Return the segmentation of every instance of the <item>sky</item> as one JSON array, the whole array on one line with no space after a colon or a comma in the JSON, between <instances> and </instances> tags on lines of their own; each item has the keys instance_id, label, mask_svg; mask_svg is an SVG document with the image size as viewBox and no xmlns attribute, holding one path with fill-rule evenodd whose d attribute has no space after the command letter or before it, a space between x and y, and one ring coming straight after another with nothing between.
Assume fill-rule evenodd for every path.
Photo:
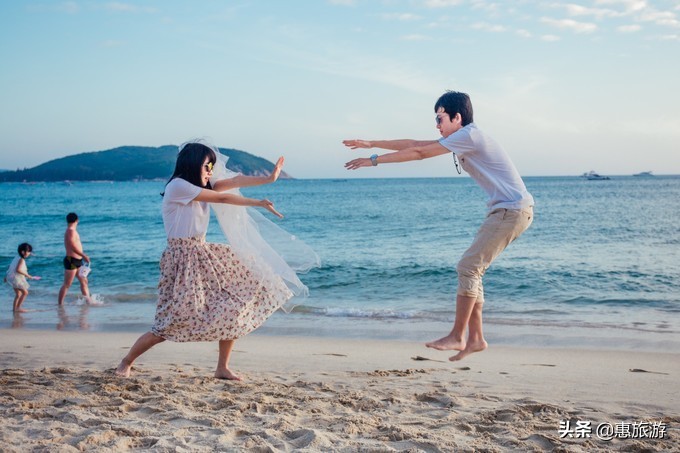
<instances>
[{"instance_id":1,"label":"sky","mask_svg":"<svg viewBox=\"0 0 680 453\"><path fill-rule=\"evenodd\" d=\"M342 145L342 139L438 139L433 104L446 90L465 91L472 99L476 124L504 147L523 176L577 175L592 170L609 175L627 175L650 170L657 174L680 174L680 0L591 0L555 1L415 0L183 1L165 0L115 1L0 1L0 169L31 167L59 157L127 145L160 146L202 137L221 147L238 149L273 160L286 156L285 171L297 178L402 177L444 177L457 175L449 157L348 171L342 165L356 156L368 157L374 150L350 150Z\"/></svg>"}]
</instances>

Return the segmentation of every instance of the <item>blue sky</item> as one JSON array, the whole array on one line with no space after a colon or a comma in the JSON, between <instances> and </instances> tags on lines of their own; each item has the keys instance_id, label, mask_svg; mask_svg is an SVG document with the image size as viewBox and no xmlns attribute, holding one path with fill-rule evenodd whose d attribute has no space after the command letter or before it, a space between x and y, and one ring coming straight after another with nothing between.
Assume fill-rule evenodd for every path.
<instances>
[{"instance_id":1,"label":"blue sky","mask_svg":"<svg viewBox=\"0 0 680 453\"><path fill-rule=\"evenodd\" d=\"M274 161L279 155L287 156L286 171L300 178L423 176L452 176L456 173L448 157L347 172L342 165L355 156L371 154L343 148L342 139L436 138L433 103L447 88L471 94L477 124L504 145L523 175L576 175L592 169L605 174L629 174L649 169L658 174L680 174L680 0L497 1L471 0L157 1L132 2L84 1L20 1L0 2L0 168L30 167L58 157L126 145L155 146L177 144L194 137L206 137L219 146L241 149Z\"/></svg>"}]
</instances>

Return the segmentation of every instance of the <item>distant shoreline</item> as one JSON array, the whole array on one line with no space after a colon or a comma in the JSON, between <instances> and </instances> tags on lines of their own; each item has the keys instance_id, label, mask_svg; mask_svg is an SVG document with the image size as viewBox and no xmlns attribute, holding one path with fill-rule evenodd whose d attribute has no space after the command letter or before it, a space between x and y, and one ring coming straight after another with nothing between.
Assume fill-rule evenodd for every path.
<instances>
[{"instance_id":1,"label":"distant shoreline","mask_svg":"<svg viewBox=\"0 0 680 453\"><path fill-rule=\"evenodd\" d=\"M289 181L326 181L345 182L355 180L398 180L402 179L411 180L434 179L458 179L463 178L470 179L469 175L463 175L459 176L400 176L396 177L392 176L386 177L340 177L308 178L290 177L280 178L278 182ZM164 182L168 180L170 175L166 178L161 177L146 179L113 180L109 179L79 180L74 180L66 179L62 180L8 181L0 181L0 184L40 184L49 183L58 184L91 183L113 183L136 182ZM626 179L633 179L636 181L642 181L651 179L678 178L680 174L656 174L652 177L644 178L637 177L631 173L626 175L608 175L611 179L608 181ZM554 179L584 179L579 175L523 175L522 178L527 179L549 178Z\"/></svg>"}]
</instances>

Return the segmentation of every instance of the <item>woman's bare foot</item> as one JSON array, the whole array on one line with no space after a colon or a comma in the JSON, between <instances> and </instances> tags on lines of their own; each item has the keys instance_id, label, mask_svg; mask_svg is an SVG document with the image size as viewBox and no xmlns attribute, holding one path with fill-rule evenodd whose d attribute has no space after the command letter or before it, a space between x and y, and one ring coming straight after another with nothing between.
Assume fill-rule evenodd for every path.
<instances>
[{"instance_id":1,"label":"woman's bare foot","mask_svg":"<svg viewBox=\"0 0 680 453\"><path fill-rule=\"evenodd\" d=\"M241 377L232 372L227 368L228 369L216 370L214 377L218 379L232 380L237 381L241 381L242 379Z\"/></svg>"},{"instance_id":2,"label":"woman's bare foot","mask_svg":"<svg viewBox=\"0 0 680 453\"><path fill-rule=\"evenodd\" d=\"M466 342L457 338L450 334L437 340L430 342L426 343L426 347L431 348L438 350L456 350L463 351L466 347Z\"/></svg>"},{"instance_id":3,"label":"woman's bare foot","mask_svg":"<svg viewBox=\"0 0 680 453\"><path fill-rule=\"evenodd\" d=\"M124 360L122 360L115 372L115 374L122 377L129 378L131 373L132 365L128 363Z\"/></svg>"},{"instance_id":4,"label":"woman's bare foot","mask_svg":"<svg viewBox=\"0 0 680 453\"><path fill-rule=\"evenodd\" d=\"M450 361L458 361L473 353L482 351L487 349L488 345L486 341L482 340L481 341L472 343L470 341L467 345L467 347L454 356L449 358Z\"/></svg>"},{"instance_id":5,"label":"woman's bare foot","mask_svg":"<svg viewBox=\"0 0 680 453\"><path fill-rule=\"evenodd\" d=\"M29 311L27 310L22 308L18 308L13 311L16 313L26 313Z\"/></svg>"}]
</instances>

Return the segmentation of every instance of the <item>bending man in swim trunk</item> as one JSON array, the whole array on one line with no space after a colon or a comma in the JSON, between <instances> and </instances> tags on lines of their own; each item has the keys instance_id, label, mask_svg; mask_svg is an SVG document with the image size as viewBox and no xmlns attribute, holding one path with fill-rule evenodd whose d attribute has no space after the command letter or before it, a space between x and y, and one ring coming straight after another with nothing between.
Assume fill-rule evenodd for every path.
<instances>
[{"instance_id":1,"label":"bending man in swim trunk","mask_svg":"<svg viewBox=\"0 0 680 453\"><path fill-rule=\"evenodd\" d=\"M80 284L82 294L90 304L90 296L87 277L82 277L78 272L79 268L83 265L83 261L89 263L90 259L83 251L79 233L77 232L78 218L77 213L69 213L66 217L68 225L64 237L64 243L66 251L66 256L63 261L64 269L64 280L59 292L58 303L62 305L65 297L75 277L77 277Z\"/></svg>"}]
</instances>

